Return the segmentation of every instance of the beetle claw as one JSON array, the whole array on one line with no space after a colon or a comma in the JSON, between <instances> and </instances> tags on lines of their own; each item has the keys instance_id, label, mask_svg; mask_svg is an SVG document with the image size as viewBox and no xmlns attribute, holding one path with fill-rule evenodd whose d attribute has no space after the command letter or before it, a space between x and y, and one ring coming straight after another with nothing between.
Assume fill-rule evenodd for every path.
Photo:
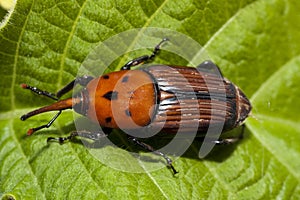
<instances>
[{"instance_id":1,"label":"beetle claw","mask_svg":"<svg viewBox=\"0 0 300 200\"><path fill-rule=\"evenodd\" d=\"M180 172L177 171L176 170L172 164L169 165L169 166L172 170L174 175Z\"/></svg>"}]
</instances>

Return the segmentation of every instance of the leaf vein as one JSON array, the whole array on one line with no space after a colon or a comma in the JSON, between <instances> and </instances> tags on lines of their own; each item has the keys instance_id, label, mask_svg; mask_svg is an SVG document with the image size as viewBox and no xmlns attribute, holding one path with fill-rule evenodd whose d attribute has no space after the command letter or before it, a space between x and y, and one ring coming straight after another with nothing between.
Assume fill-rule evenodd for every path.
<instances>
[{"instance_id":1,"label":"leaf vein","mask_svg":"<svg viewBox=\"0 0 300 200\"><path fill-rule=\"evenodd\" d=\"M80 163L81 167L82 165L82 170L83 168L85 172L98 187L102 192L106 194L106 191L102 190L102 189L99 184L91 174L92 174L87 168L81 158L75 150L73 145L71 145L71 148L70 148L72 152L71 154L76 155L77 159ZM61 132L62 135L64 133L59 125L57 128L59 132Z\"/></svg>"},{"instance_id":2,"label":"leaf vein","mask_svg":"<svg viewBox=\"0 0 300 200\"><path fill-rule=\"evenodd\" d=\"M292 174L295 179L299 180L299 176L298 176L296 171L294 171L292 167L289 166L289 163L287 163L278 156L276 152L272 151L272 148L270 146L266 145L265 144L264 140L258 134L257 136L257 132L253 125L251 123L247 123L247 128L249 128L249 129L260 143L261 143L263 147L271 153L276 160L280 163ZM266 131L262 129L261 131L267 132Z\"/></svg>"},{"instance_id":3,"label":"leaf vein","mask_svg":"<svg viewBox=\"0 0 300 200\"><path fill-rule=\"evenodd\" d=\"M153 20L159 13L166 4L168 1L169 0L165 0L148 19L144 24L136 37L132 42L130 46L129 44L128 51L127 51L128 53L131 48L132 50L132 46L133 48L134 44L136 44L138 40L145 31L150 24ZM120 60L120 62L118 64L117 69L122 67L125 62L125 61L128 57L127 56L123 56Z\"/></svg>"},{"instance_id":4,"label":"leaf vein","mask_svg":"<svg viewBox=\"0 0 300 200\"><path fill-rule=\"evenodd\" d=\"M22 158L19 159L22 159L28 162L24 162L28 165L27 169L29 169L31 175L33 175L33 179L38 183L39 183L38 179L32 168L32 167L28 161L28 160L25 153L24 154L24 150L20 144L21 144L19 140L17 139L16 134L13 128L13 119L11 119L9 120L9 124L10 130L14 131L13 132L12 137L15 142L14 142L16 145L19 150L20 148L21 153L20 153ZM45 194L43 190L43 189L40 184L37 184L39 188L38 190L40 190L43 195L43 199L47 199L45 198Z\"/></svg>"},{"instance_id":5,"label":"leaf vein","mask_svg":"<svg viewBox=\"0 0 300 200\"><path fill-rule=\"evenodd\" d=\"M66 59L69 47L70 44L73 37L74 36L77 25L78 22L84 9L87 2L87 0L85 0L82 5L77 15L76 19L75 19L68 38L63 51L61 60L60 65L60 71L57 82L57 88L58 88L62 85L62 81L64 65L65 59Z\"/></svg>"}]
</instances>

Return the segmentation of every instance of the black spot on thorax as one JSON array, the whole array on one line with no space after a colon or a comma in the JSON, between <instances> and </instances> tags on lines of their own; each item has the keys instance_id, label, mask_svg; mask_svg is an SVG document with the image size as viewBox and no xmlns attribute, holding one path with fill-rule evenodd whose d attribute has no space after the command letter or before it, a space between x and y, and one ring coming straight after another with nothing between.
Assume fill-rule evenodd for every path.
<instances>
[{"instance_id":1,"label":"black spot on thorax","mask_svg":"<svg viewBox=\"0 0 300 200\"><path fill-rule=\"evenodd\" d=\"M128 76L124 76L126 77L123 77L122 81L123 83L128 82L129 77Z\"/></svg>"},{"instance_id":2,"label":"black spot on thorax","mask_svg":"<svg viewBox=\"0 0 300 200\"><path fill-rule=\"evenodd\" d=\"M109 79L109 75L105 75L101 77L103 77L103 79Z\"/></svg>"},{"instance_id":3,"label":"black spot on thorax","mask_svg":"<svg viewBox=\"0 0 300 200\"><path fill-rule=\"evenodd\" d=\"M110 123L112 119L111 117L106 117L108 118L105 118L106 123Z\"/></svg>"},{"instance_id":4,"label":"black spot on thorax","mask_svg":"<svg viewBox=\"0 0 300 200\"><path fill-rule=\"evenodd\" d=\"M125 114L130 117L131 117L131 113L128 108L126 111L125 109Z\"/></svg>"},{"instance_id":5,"label":"black spot on thorax","mask_svg":"<svg viewBox=\"0 0 300 200\"><path fill-rule=\"evenodd\" d=\"M104 99L105 97L106 99L111 101L112 100L117 100L118 98L118 92L116 91L110 91L103 95Z\"/></svg>"}]
</instances>

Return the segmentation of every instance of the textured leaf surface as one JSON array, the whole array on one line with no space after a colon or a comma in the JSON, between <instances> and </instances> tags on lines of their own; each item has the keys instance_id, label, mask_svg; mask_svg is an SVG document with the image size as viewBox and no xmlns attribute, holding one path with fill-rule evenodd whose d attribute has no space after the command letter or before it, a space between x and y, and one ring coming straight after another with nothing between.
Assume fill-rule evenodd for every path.
<instances>
[{"instance_id":1,"label":"textured leaf surface","mask_svg":"<svg viewBox=\"0 0 300 200\"><path fill-rule=\"evenodd\" d=\"M65 199L69 198L84 199L268 199L300 199L300 193L300 125L300 74L300 3L296 0L193 1L189 0L165 1L109 1L33 1L25 0L18 2L8 24L0 31L0 66L1 72L0 87L1 91L0 98L0 195L7 199L10 195L20 199ZM123 31L140 27L162 27L182 32L202 44L211 57L221 68L225 76L241 88L251 99L253 106L253 113L246 123L245 139L237 145L216 148L205 160L198 160L195 146L191 147L186 155L177 160L174 164L180 172L175 178L166 167L152 173L138 174L125 173L110 168L96 160L81 143L54 144L46 145L46 137L65 135L74 129L72 112L65 112L50 129L43 131L29 138L25 134L27 129L49 121L53 113L41 115L24 122L20 121L19 117L28 111L51 102L19 88L21 83L26 83L55 92L74 78L80 65L91 50L97 43ZM114 149L107 147L102 150L112 152L110 159L114 159ZM165 63L173 58L158 58ZM109 70L117 70L112 66Z\"/></svg>"}]
</instances>

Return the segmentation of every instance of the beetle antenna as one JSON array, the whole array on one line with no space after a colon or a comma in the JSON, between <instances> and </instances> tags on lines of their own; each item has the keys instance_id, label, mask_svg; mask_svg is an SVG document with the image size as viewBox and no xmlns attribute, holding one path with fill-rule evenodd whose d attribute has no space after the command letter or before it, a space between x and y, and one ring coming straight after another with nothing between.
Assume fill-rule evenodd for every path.
<instances>
[{"instance_id":1,"label":"beetle antenna","mask_svg":"<svg viewBox=\"0 0 300 200\"><path fill-rule=\"evenodd\" d=\"M49 128L52 124L58 117L61 113L62 111L60 110L47 124L34 128L32 128L27 131L27 135L31 135L35 132L41 129L45 128Z\"/></svg>"},{"instance_id":2,"label":"beetle antenna","mask_svg":"<svg viewBox=\"0 0 300 200\"><path fill-rule=\"evenodd\" d=\"M33 87L29 85L25 84L21 84L21 86L23 89L27 89L30 90L35 93L39 95L45 96L54 100L58 100L57 96L56 96L53 94L47 91L41 90L36 87Z\"/></svg>"},{"instance_id":3,"label":"beetle antenna","mask_svg":"<svg viewBox=\"0 0 300 200\"><path fill-rule=\"evenodd\" d=\"M34 128L32 128L27 131L27 135L31 135L35 132L41 129L45 128L49 128L52 124L58 117L61 114L62 110L69 109L71 109L73 104L73 99L71 98L63 100L62 100L50 105L34 110L26 114L22 115L20 119L23 121L24 121L30 117L31 117L38 114L46 112L53 111L57 110L58 112L47 124Z\"/></svg>"}]
</instances>

